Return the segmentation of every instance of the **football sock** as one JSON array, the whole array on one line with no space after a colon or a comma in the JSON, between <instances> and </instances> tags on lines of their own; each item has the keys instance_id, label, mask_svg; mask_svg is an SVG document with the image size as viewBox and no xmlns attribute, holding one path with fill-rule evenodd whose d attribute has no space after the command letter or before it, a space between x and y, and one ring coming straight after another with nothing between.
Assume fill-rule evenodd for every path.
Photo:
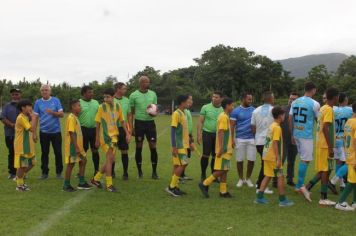
<instances>
[{"instance_id":1,"label":"football sock","mask_svg":"<svg viewBox=\"0 0 356 236\"><path fill-rule=\"evenodd\" d=\"M284 195L279 195L279 201L281 202L286 200L286 196Z\"/></svg>"},{"instance_id":2,"label":"football sock","mask_svg":"<svg viewBox=\"0 0 356 236\"><path fill-rule=\"evenodd\" d=\"M106 186L108 187L112 185L113 185L112 176L106 176Z\"/></svg>"},{"instance_id":3,"label":"football sock","mask_svg":"<svg viewBox=\"0 0 356 236\"><path fill-rule=\"evenodd\" d=\"M135 157L137 168L140 173L142 172L142 148L136 148Z\"/></svg>"},{"instance_id":4,"label":"football sock","mask_svg":"<svg viewBox=\"0 0 356 236\"><path fill-rule=\"evenodd\" d=\"M85 184L85 180L84 176L79 176L79 184Z\"/></svg>"},{"instance_id":5,"label":"football sock","mask_svg":"<svg viewBox=\"0 0 356 236\"><path fill-rule=\"evenodd\" d=\"M206 170L208 166L209 160L208 158L202 157L201 158L201 174L204 176L206 176Z\"/></svg>"},{"instance_id":6,"label":"football sock","mask_svg":"<svg viewBox=\"0 0 356 236\"><path fill-rule=\"evenodd\" d=\"M17 177L16 182L17 182L17 186L21 186L24 185L24 179L22 178Z\"/></svg>"},{"instance_id":7,"label":"football sock","mask_svg":"<svg viewBox=\"0 0 356 236\"><path fill-rule=\"evenodd\" d=\"M226 183L222 183L221 181L220 186L220 193L226 193L227 191L227 184Z\"/></svg>"},{"instance_id":8,"label":"football sock","mask_svg":"<svg viewBox=\"0 0 356 236\"><path fill-rule=\"evenodd\" d=\"M94 177L95 182L96 181L100 181L102 177L103 174L99 171L99 173L98 171Z\"/></svg>"},{"instance_id":9,"label":"football sock","mask_svg":"<svg viewBox=\"0 0 356 236\"><path fill-rule=\"evenodd\" d=\"M309 186L308 190L309 192L318 181L319 183L320 177L319 179L318 175L315 175L309 182Z\"/></svg>"},{"instance_id":10,"label":"football sock","mask_svg":"<svg viewBox=\"0 0 356 236\"><path fill-rule=\"evenodd\" d=\"M179 176L176 175L174 173L171 179L170 188L174 188L178 186Z\"/></svg>"},{"instance_id":11,"label":"football sock","mask_svg":"<svg viewBox=\"0 0 356 236\"><path fill-rule=\"evenodd\" d=\"M345 202L348 196L353 189L354 191L354 195L353 197L355 201L355 189L353 185L354 184L348 183L347 182L346 186L342 192L338 201L340 203L341 203Z\"/></svg>"},{"instance_id":12,"label":"football sock","mask_svg":"<svg viewBox=\"0 0 356 236\"><path fill-rule=\"evenodd\" d=\"M299 164L298 177L298 181L296 187L297 189L301 188L304 184L304 182L308 166L308 164L304 162L301 161Z\"/></svg>"},{"instance_id":13,"label":"football sock","mask_svg":"<svg viewBox=\"0 0 356 236\"><path fill-rule=\"evenodd\" d=\"M351 184L353 187L353 203L356 203L356 184Z\"/></svg>"},{"instance_id":14,"label":"football sock","mask_svg":"<svg viewBox=\"0 0 356 236\"><path fill-rule=\"evenodd\" d=\"M342 178L347 174L348 168L346 164L345 164L341 166L336 173L336 176L340 178L340 179Z\"/></svg>"},{"instance_id":15,"label":"football sock","mask_svg":"<svg viewBox=\"0 0 356 236\"><path fill-rule=\"evenodd\" d=\"M258 191L257 196L258 199L262 199L264 196L264 192L260 191Z\"/></svg>"},{"instance_id":16,"label":"football sock","mask_svg":"<svg viewBox=\"0 0 356 236\"><path fill-rule=\"evenodd\" d=\"M321 184L321 190L320 195L321 193L321 199L327 199L327 195L328 185L326 184Z\"/></svg>"},{"instance_id":17,"label":"football sock","mask_svg":"<svg viewBox=\"0 0 356 236\"><path fill-rule=\"evenodd\" d=\"M216 178L212 175L211 175L203 181L203 185L205 186L209 186Z\"/></svg>"},{"instance_id":18,"label":"football sock","mask_svg":"<svg viewBox=\"0 0 356 236\"><path fill-rule=\"evenodd\" d=\"M214 171L215 157L211 159L210 165L211 169L211 173L215 172Z\"/></svg>"},{"instance_id":19,"label":"football sock","mask_svg":"<svg viewBox=\"0 0 356 236\"><path fill-rule=\"evenodd\" d=\"M151 153L151 157L152 171L154 173L156 173L158 158L157 150L156 148L152 148L151 150L150 148Z\"/></svg>"},{"instance_id":20,"label":"football sock","mask_svg":"<svg viewBox=\"0 0 356 236\"><path fill-rule=\"evenodd\" d=\"M64 187L66 187L70 186L70 180L65 180L64 183Z\"/></svg>"},{"instance_id":21,"label":"football sock","mask_svg":"<svg viewBox=\"0 0 356 236\"><path fill-rule=\"evenodd\" d=\"M124 174L127 174L128 172L128 163L129 161L128 154L122 154L122 161Z\"/></svg>"}]
</instances>

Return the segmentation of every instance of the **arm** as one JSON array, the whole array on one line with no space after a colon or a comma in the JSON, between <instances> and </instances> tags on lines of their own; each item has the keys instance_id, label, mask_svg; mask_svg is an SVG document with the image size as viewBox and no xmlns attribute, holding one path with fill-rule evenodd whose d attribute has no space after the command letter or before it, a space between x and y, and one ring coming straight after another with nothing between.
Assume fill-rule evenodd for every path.
<instances>
[{"instance_id":1,"label":"arm","mask_svg":"<svg viewBox=\"0 0 356 236\"><path fill-rule=\"evenodd\" d=\"M334 153L333 148L331 145L331 142L329 136L329 132L331 124L332 123L326 122L325 122L323 126L323 134L327 143L329 152L329 156L332 157L334 157Z\"/></svg>"},{"instance_id":2,"label":"arm","mask_svg":"<svg viewBox=\"0 0 356 236\"><path fill-rule=\"evenodd\" d=\"M127 121L128 119L127 124L129 128L129 131L132 131L133 125L132 127L133 124L132 113L130 110L127 115Z\"/></svg>"},{"instance_id":3,"label":"arm","mask_svg":"<svg viewBox=\"0 0 356 236\"><path fill-rule=\"evenodd\" d=\"M254 136L256 133L256 123L255 112L252 113L251 122L251 130Z\"/></svg>"},{"instance_id":4,"label":"arm","mask_svg":"<svg viewBox=\"0 0 356 236\"><path fill-rule=\"evenodd\" d=\"M235 147L235 134L236 124L236 120L231 120L230 118L230 129L232 140L233 147Z\"/></svg>"},{"instance_id":5,"label":"arm","mask_svg":"<svg viewBox=\"0 0 356 236\"><path fill-rule=\"evenodd\" d=\"M59 118L63 118L64 114L63 110L58 111L58 112L48 109L47 108L46 112L54 116Z\"/></svg>"},{"instance_id":6,"label":"arm","mask_svg":"<svg viewBox=\"0 0 356 236\"><path fill-rule=\"evenodd\" d=\"M278 142L280 141L274 140L273 139L272 146L273 150L277 160L277 168L281 168L282 166L282 160L280 155L279 154Z\"/></svg>"},{"instance_id":7,"label":"arm","mask_svg":"<svg viewBox=\"0 0 356 236\"><path fill-rule=\"evenodd\" d=\"M38 116L37 114L33 114L32 112L32 125L33 139L34 142L37 142L37 128L38 120Z\"/></svg>"},{"instance_id":8,"label":"arm","mask_svg":"<svg viewBox=\"0 0 356 236\"><path fill-rule=\"evenodd\" d=\"M69 132L70 137L70 141L74 146L76 150L77 155L80 155L80 151L78 146L77 144L76 137L74 132Z\"/></svg>"},{"instance_id":9,"label":"arm","mask_svg":"<svg viewBox=\"0 0 356 236\"><path fill-rule=\"evenodd\" d=\"M131 113L129 113L130 115L128 116L129 124L131 128L132 132L132 135L135 136L135 134L134 123L133 123L135 115L135 108L133 107L131 107Z\"/></svg>"},{"instance_id":10,"label":"arm","mask_svg":"<svg viewBox=\"0 0 356 236\"><path fill-rule=\"evenodd\" d=\"M296 144L295 141L293 134L293 115L289 115L288 122L288 126L291 136L291 142L294 146Z\"/></svg>"},{"instance_id":11,"label":"arm","mask_svg":"<svg viewBox=\"0 0 356 236\"><path fill-rule=\"evenodd\" d=\"M253 134L255 135L256 133L256 126L255 125L251 125L251 129Z\"/></svg>"},{"instance_id":12,"label":"arm","mask_svg":"<svg viewBox=\"0 0 356 236\"><path fill-rule=\"evenodd\" d=\"M218 132L218 133L217 137L220 149L221 150L216 150L218 151L216 155L217 158L220 158L223 153L223 148L222 150L223 144L224 135L224 131L223 129L219 129Z\"/></svg>"},{"instance_id":13,"label":"arm","mask_svg":"<svg viewBox=\"0 0 356 236\"><path fill-rule=\"evenodd\" d=\"M99 148L100 144L100 123L98 122L96 122L96 136L95 147L98 148Z\"/></svg>"},{"instance_id":14,"label":"arm","mask_svg":"<svg viewBox=\"0 0 356 236\"><path fill-rule=\"evenodd\" d=\"M200 145L202 142L202 127L205 119L204 116L200 116L198 121L197 128L197 143Z\"/></svg>"},{"instance_id":15,"label":"arm","mask_svg":"<svg viewBox=\"0 0 356 236\"><path fill-rule=\"evenodd\" d=\"M13 123L9 120L5 118L1 119L2 123L6 126L11 127L9 128L14 128L15 127L15 123Z\"/></svg>"},{"instance_id":16,"label":"arm","mask_svg":"<svg viewBox=\"0 0 356 236\"><path fill-rule=\"evenodd\" d=\"M173 156L177 156L178 155L178 151L176 147L176 127L172 126L171 127L171 138L172 154Z\"/></svg>"}]
</instances>

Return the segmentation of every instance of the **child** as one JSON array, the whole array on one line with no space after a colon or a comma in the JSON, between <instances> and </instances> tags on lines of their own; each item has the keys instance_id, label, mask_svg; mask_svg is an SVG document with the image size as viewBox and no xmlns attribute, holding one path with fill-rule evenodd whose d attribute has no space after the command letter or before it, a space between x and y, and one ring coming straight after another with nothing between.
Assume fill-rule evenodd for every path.
<instances>
[{"instance_id":1,"label":"child","mask_svg":"<svg viewBox=\"0 0 356 236\"><path fill-rule=\"evenodd\" d=\"M126 127L122 110L119 104L114 102L114 97L115 91L111 88L104 90L104 102L100 105L95 119L96 121L96 140L95 145L97 149L100 145L102 149L106 154L106 161L101 169L94 177L91 181L92 184L99 188L103 188L100 181L103 174L107 175L106 176L106 185L107 191L111 192L115 192L117 191L112 182L112 164L115 160L115 153L117 145L119 132L117 124L120 121L126 135L126 139L127 143L129 143L131 136Z\"/></svg>"},{"instance_id":2,"label":"child","mask_svg":"<svg viewBox=\"0 0 356 236\"><path fill-rule=\"evenodd\" d=\"M217 125L216 144L215 146L217 151L214 166L214 172L207 178L201 183L199 183L199 187L204 197L208 198L209 196L208 189L209 185L213 182L218 178L220 178L220 197L225 198L232 198L231 194L227 190L227 186L226 182L227 178L227 173L230 168L230 162L233 152L233 147L232 136L230 128L229 116L233 109L233 100L229 98L224 98L221 103L221 105L224 110L225 111L218 116Z\"/></svg>"},{"instance_id":3,"label":"child","mask_svg":"<svg viewBox=\"0 0 356 236\"><path fill-rule=\"evenodd\" d=\"M353 114L351 118L346 122L344 130L344 144L345 148L346 162L348 169L348 173L347 180L348 182L341 195L338 202L335 207L336 209L346 211L354 211L356 208L356 101L352 105ZM352 206L349 206L346 200L351 191L353 191L353 201Z\"/></svg>"},{"instance_id":4,"label":"child","mask_svg":"<svg viewBox=\"0 0 356 236\"><path fill-rule=\"evenodd\" d=\"M173 159L173 174L170 185L166 188L166 192L175 197L181 196L181 195L186 194L178 188L178 182L181 175L184 171L188 163L187 149L191 146L190 145L188 123L185 111L189 106L189 95L181 95L177 97L178 109L172 114L171 131L172 161Z\"/></svg>"},{"instance_id":5,"label":"child","mask_svg":"<svg viewBox=\"0 0 356 236\"><path fill-rule=\"evenodd\" d=\"M15 156L14 167L18 169L16 174L17 178L17 185L16 190L22 192L31 190L24 182L24 175L28 173L36 163L35 152L35 147L32 136L33 134L33 128L30 123L29 118L32 113L32 103L28 100L21 100L17 105L17 107L20 112L16 120L15 127L15 131L14 148Z\"/></svg>"},{"instance_id":6,"label":"child","mask_svg":"<svg viewBox=\"0 0 356 236\"><path fill-rule=\"evenodd\" d=\"M294 203L286 198L285 193L285 182L283 174L282 157L282 150L283 146L282 131L280 125L285 119L285 112L281 107L277 106L272 109L272 114L274 121L270 126L267 133L266 140L263 152L264 170L264 177L259 189L255 203L260 204L267 204L268 202L266 198L264 198L264 192L270 181L272 177L277 177L277 183L279 195L279 206L292 206Z\"/></svg>"},{"instance_id":7,"label":"child","mask_svg":"<svg viewBox=\"0 0 356 236\"><path fill-rule=\"evenodd\" d=\"M75 163L79 163L79 183L77 188L87 190L92 187L85 181L84 177L86 162L86 154L83 147L83 137L80 125L78 118L79 113L81 112L81 108L79 100L74 100L70 102L71 115L70 113L66 121L65 132L65 164L67 164L64 183L63 190L67 192L74 192L75 190L70 184L70 180L73 168Z\"/></svg>"}]
</instances>

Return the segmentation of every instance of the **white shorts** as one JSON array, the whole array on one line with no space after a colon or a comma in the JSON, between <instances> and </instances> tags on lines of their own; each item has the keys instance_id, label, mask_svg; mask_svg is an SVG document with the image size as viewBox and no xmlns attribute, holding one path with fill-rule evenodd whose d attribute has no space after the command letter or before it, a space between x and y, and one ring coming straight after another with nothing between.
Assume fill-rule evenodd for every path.
<instances>
[{"instance_id":1,"label":"white shorts","mask_svg":"<svg viewBox=\"0 0 356 236\"><path fill-rule=\"evenodd\" d=\"M299 138L295 138L295 140L299 155L301 160L304 161L308 161L308 162L313 160L314 143L313 139L307 139Z\"/></svg>"},{"instance_id":2,"label":"white shorts","mask_svg":"<svg viewBox=\"0 0 356 236\"><path fill-rule=\"evenodd\" d=\"M253 139L237 139L239 138L235 139L235 147L236 151L235 153L237 162L242 162L245 158L249 161L255 161L256 159L256 151L255 140Z\"/></svg>"},{"instance_id":3,"label":"white shorts","mask_svg":"<svg viewBox=\"0 0 356 236\"><path fill-rule=\"evenodd\" d=\"M345 152L343 147L337 147L339 148L334 148L334 159L339 160L344 162L346 161Z\"/></svg>"}]
</instances>

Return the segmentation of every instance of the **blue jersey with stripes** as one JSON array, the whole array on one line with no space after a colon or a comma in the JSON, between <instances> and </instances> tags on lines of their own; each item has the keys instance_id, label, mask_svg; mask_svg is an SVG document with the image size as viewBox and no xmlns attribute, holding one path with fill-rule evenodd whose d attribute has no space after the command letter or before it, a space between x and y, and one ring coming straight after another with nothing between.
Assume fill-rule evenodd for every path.
<instances>
[{"instance_id":1,"label":"blue jersey with stripes","mask_svg":"<svg viewBox=\"0 0 356 236\"><path fill-rule=\"evenodd\" d=\"M313 139L313 133L315 119L318 115L318 112L320 108L320 104L311 98L306 96L304 96L295 100L292 104L289 114L292 115L293 125L293 136L296 138Z\"/></svg>"},{"instance_id":2,"label":"blue jersey with stripes","mask_svg":"<svg viewBox=\"0 0 356 236\"><path fill-rule=\"evenodd\" d=\"M334 106L333 108L334 112L335 125L336 137L336 148L343 147L343 143L344 127L346 122L353 114L352 108L350 107L345 106L341 107Z\"/></svg>"}]
</instances>

